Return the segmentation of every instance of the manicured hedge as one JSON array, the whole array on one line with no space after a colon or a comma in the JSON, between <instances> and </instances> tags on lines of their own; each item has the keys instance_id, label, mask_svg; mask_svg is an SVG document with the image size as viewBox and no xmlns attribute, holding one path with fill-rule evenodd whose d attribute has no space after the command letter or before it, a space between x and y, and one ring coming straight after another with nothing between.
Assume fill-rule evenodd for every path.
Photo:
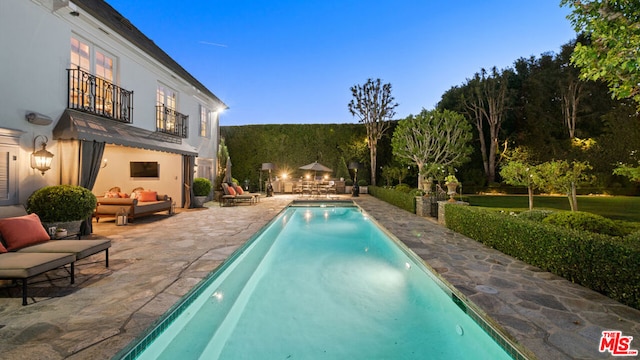
<instances>
[{"instance_id":1,"label":"manicured hedge","mask_svg":"<svg viewBox=\"0 0 640 360\"><path fill-rule=\"evenodd\" d=\"M411 193L407 193L397 190L374 186L368 186L368 193L373 196L398 207L415 214L416 211L415 206L415 196Z\"/></svg>"},{"instance_id":2,"label":"manicured hedge","mask_svg":"<svg viewBox=\"0 0 640 360\"><path fill-rule=\"evenodd\" d=\"M563 228L547 224L522 219L468 206L459 206L448 204L445 208L445 220L448 228L530 264L592 289L624 304L640 309L640 244L631 236L624 238L610 236Z\"/></svg>"}]
</instances>

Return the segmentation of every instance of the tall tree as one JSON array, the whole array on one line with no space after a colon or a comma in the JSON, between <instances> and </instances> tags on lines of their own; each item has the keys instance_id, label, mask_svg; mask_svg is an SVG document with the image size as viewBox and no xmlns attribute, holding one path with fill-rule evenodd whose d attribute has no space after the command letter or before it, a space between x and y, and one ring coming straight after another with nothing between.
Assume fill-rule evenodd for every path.
<instances>
[{"instance_id":1,"label":"tall tree","mask_svg":"<svg viewBox=\"0 0 640 360\"><path fill-rule=\"evenodd\" d=\"M377 143L382 137L389 126L388 120L391 120L395 114L395 109L398 105L391 93L391 83L382 84L380 79L373 80L369 78L366 83L362 85L355 85L350 88L352 93L353 98L348 105L348 109L352 116L357 116L360 122L366 126L368 143L370 153L371 185L376 186L377 150Z\"/></svg>"},{"instance_id":2,"label":"tall tree","mask_svg":"<svg viewBox=\"0 0 640 360\"><path fill-rule=\"evenodd\" d=\"M433 176L438 167L451 168L462 164L468 160L472 149L469 143L472 138L471 126L462 115L449 110L439 111L435 110L429 111L423 109L417 116L410 115L405 119L400 121L394 132L392 140L392 147L395 156L407 163L415 164L418 168L418 189L428 190L424 180L429 176Z\"/></svg>"},{"instance_id":3,"label":"tall tree","mask_svg":"<svg viewBox=\"0 0 640 360\"><path fill-rule=\"evenodd\" d=\"M561 0L561 6L569 6L573 11L568 17L576 32L580 33L584 32L590 39L590 43L577 42L572 58L573 63L581 68L581 75L584 79L599 80L605 81L616 99L632 98L640 109L640 59L637 54L640 46L640 1L584 0Z\"/></svg>"},{"instance_id":4,"label":"tall tree","mask_svg":"<svg viewBox=\"0 0 640 360\"><path fill-rule=\"evenodd\" d=\"M529 210L533 210L534 190L538 187L534 181L537 169L536 168L532 161L530 151L523 147L517 147L512 151L506 152L505 157L507 160L506 164L501 167L500 174L506 183L515 186L526 186L528 190Z\"/></svg>"},{"instance_id":5,"label":"tall tree","mask_svg":"<svg viewBox=\"0 0 640 360\"><path fill-rule=\"evenodd\" d=\"M570 139L574 139L575 135L576 124L578 115L578 109L580 101L583 95L582 88L583 90L583 83L577 78L568 73L568 75L564 82L560 84L560 90L562 97L562 111L564 118L564 122L567 127Z\"/></svg>"},{"instance_id":6,"label":"tall tree","mask_svg":"<svg viewBox=\"0 0 640 360\"><path fill-rule=\"evenodd\" d=\"M493 67L490 74L484 69L471 80L469 82L471 89L471 94L464 99L464 103L478 130L481 150L485 174L489 183L494 182L495 178L499 139L502 126L507 108L507 103L508 77L511 71L504 71L500 74L497 69ZM487 147L485 136L489 137L489 143ZM486 123L486 128L489 134L485 134L485 123Z\"/></svg>"},{"instance_id":7,"label":"tall tree","mask_svg":"<svg viewBox=\"0 0 640 360\"><path fill-rule=\"evenodd\" d=\"M562 192L567 195L570 205L571 211L578 211L577 196L577 185L581 182L588 182L593 179L587 172L592 169L588 162L573 161L572 164L565 160L556 160L543 163L536 166L536 171L534 175L534 183L540 188L552 192Z\"/></svg>"}]
</instances>

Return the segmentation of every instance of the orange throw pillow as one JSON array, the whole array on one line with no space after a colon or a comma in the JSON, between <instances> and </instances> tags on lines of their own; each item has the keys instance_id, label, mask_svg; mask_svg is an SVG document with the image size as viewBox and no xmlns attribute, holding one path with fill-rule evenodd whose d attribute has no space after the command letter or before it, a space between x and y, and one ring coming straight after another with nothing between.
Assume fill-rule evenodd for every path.
<instances>
[{"instance_id":1,"label":"orange throw pillow","mask_svg":"<svg viewBox=\"0 0 640 360\"><path fill-rule=\"evenodd\" d=\"M236 192L233 186L228 186L228 189L229 195L236 195Z\"/></svg>"},{"instance_id":2,"label":"orange throw pillow","mask_svg":"<svg viewBox=\"0 0 640 360\"><path fill-rule=\"evenodd\" d=\"M155 191L144 191L140 192L137 198L139 202L146 202L157 201L157 192Z\"/></svg>"},{"instance_id":3,"label":"orange throw pillow","mask_svg":"<svg viewBox=\"0 0 640 360\"><path fill-rule=\"evenodd\" d=\"M242 187L238 186L234 186L235 189L238 195L243 195L244 192L243 191Z\"/></svg>"},{"instance_id":4,"label":"orange throw pillow","mask_svg":"<svg viewBox=\"0 0 640 360\"><path fill-rule=\"evenodd\" d=\"M48 241L51 238L42 225L37 214L33 213L28 215L10 218L0 219L0 232L7 246L7 250L11 251L18 250L25 247Z\"/></svg>"},{"instance_id":5,"label":"orange throw pillow","mask_svg":"<svg viewBox=\"0 0 640 360\"><path fill-rule=\"evenodd\" d=\"M0 253L5 253L9 252L7 250L1 242L0 244Z\"/></svg>"}]
</instances>

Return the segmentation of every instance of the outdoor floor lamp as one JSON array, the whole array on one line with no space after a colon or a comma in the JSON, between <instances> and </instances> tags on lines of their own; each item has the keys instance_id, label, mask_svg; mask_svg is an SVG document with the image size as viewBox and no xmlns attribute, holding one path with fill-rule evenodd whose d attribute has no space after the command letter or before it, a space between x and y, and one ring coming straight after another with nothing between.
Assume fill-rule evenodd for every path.
<instances>
[{"instance_id":1,"label":"outdoor floor lamp","mask_svg":"<svg viewBox=\"0 0 640 360\"><path fill-rule=\"evenodd\" d=\"M361 165L359 162L350 162L348 167L349 169L354 171L354 178L352 190L352 197L358 197L359 195L359 187L357 183L357 172Z\"/></svg>"},{"instance_id":2,"label":"outdoor floor lamp","mask_svg":"<svg viewBox=\"0 0 640 360\"><path fill-rule=\"evenodd\" d=\"M273 195L273 187L271 181L271 173L275 168L275 164L271 163L262 163L262 167L261 170L268 170L269 172L269 177L268 184L266 190L266 196L269 197Z\"/></svg>"},{"instance_id":3,"label":"outdoor floor lamp","mask_svg":"<svg viewBox=\"0 0 640 360\"><path fill-rule=\"evenodd\" d=\"M51 167L52 159L54 155L50 152L46 150L46 146L48 141L47 137L43 135L37 135L34 139L34 151L31 155L31 168L41 171L42 176ZM41 144L42 148L36 151L36 144L38 138L43 138Z\"/></svg>"}]
</instances>

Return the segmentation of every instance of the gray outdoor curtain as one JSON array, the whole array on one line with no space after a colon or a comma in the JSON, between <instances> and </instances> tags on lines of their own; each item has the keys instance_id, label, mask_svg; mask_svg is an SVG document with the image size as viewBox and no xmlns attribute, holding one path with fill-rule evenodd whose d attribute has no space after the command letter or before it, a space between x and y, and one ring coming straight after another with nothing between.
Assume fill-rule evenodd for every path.
<instances>
[{"instance_id":1,"label":"gray outdoor curtain","mask_svg":"<svg viewBox=\"0 0 640 360\"><path fill-rule=\"evenodd\" d=\"M192 187L193 187L195 156L183 155L183 177L184 181L183 192L183 197L182 202L183 208L191 208L191 204L193 203L194 195Z\"/></svg>"},{"instance_id":2,"label":"gray outdoor curtain","mask_svg":"<svg viewBox=\"0 0 640 360\"><path fill-rule=\"evenodd\" d=\"M79 185L88 189L92 190L97 178L100 168L105 147L105 142L87 141L80 141L80 156L79 179ZM88 235L92 233L92 218L90 217L81 224L81 235Z\"/></svg>"}]
</instances>

